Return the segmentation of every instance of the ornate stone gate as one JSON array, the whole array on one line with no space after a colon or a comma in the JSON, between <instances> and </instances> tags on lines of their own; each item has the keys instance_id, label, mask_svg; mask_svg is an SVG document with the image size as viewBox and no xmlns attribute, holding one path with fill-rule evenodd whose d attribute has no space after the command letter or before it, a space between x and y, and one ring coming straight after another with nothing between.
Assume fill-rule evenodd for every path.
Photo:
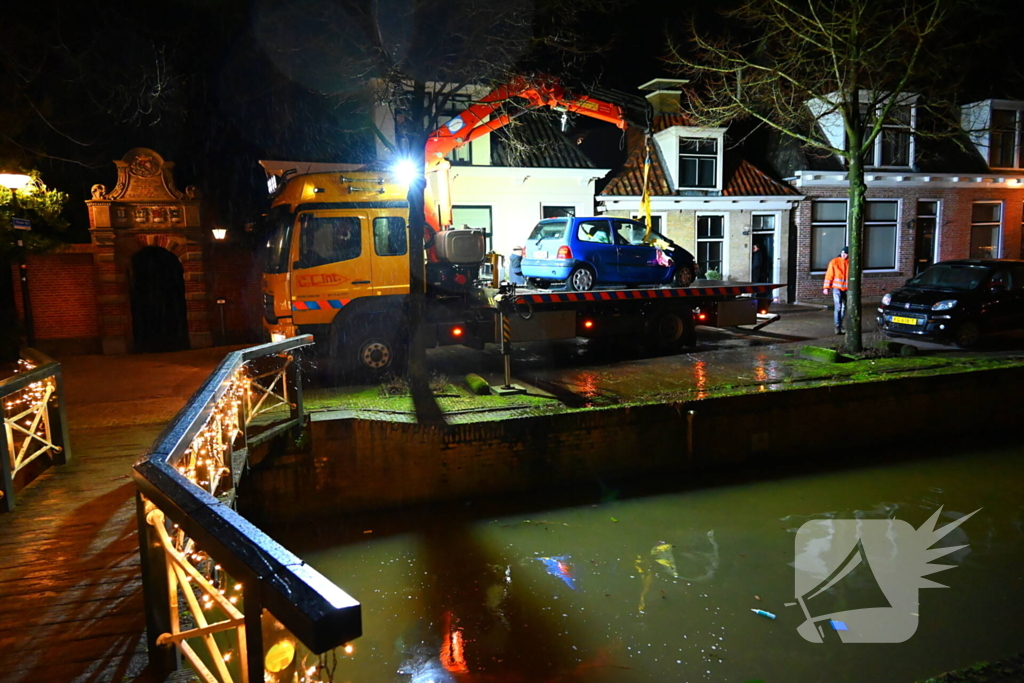
<instances>
[{"instance_id":1,"label":"ornate stone gate","mask_svg":"<svg viewBox=\"0 0 1024 683\"><path fill-rule=\"evenodd\" d=\"M99 317L103 352L109 355L135 351L128 275L133 256L141 249L154 246L166 249L178 258L183 268L188 341L191 349L212 345L204 247L206 237L200 222L200 200L195 186L187 186L184 193L176 188L171 172L174 163L164 161L159 154L147 148L134 148L116 163L118 174L117 183L111 192L102 184L92 186L92 199L86 202L89 214L91 236L96 256Z\"/></svg>"}]
</instances>

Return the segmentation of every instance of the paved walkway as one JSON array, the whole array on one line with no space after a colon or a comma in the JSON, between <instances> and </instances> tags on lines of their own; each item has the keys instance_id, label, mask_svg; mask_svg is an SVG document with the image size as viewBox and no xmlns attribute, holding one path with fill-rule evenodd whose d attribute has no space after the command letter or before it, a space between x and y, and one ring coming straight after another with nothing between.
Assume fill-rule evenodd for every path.
<instances>
[{"instance_id":1,"label":"paved walkway","mask_svg":"<svg viewBox=\"0 0 1024 683\"><path fill-rule=\"evenodd\" d=\"M33 682L152 681L147 664L133 484L129 475L132 464L144 453L161 430L231 348L219 348L175 353L110 357L84 356L62 358L66 384L73 463L50 469L18 495L16 511L0 517L0 681L7 683Z\"/></svg>"}]
</instances>

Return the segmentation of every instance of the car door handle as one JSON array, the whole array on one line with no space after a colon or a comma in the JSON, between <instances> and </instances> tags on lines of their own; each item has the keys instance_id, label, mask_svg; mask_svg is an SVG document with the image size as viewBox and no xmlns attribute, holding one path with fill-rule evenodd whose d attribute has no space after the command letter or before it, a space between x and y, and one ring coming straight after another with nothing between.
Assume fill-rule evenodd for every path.
<instances>
[{"instance_id":1,"label":"car door handle","mask_svg":"<svg viewBox=\"0 0 1024 683\"><path fill-rule=\"evenodd\" d=\"M354 285L365 284L369 284L372 282L368 280L365 281L353 281L352 284Z\"/></svg>"}]
</instances>

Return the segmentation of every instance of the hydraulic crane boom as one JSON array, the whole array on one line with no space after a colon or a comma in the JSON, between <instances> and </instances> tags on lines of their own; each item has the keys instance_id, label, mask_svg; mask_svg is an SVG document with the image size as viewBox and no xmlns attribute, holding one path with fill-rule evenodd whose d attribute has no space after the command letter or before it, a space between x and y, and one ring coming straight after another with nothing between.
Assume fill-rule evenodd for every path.
<instances>
[{"instance_id":1,"label":"hydraulic crane boom","mask_svg":"<svg viewBox=\"0 0 1024 683\"><path fill-rule=\"evenodd\" d=\"M547 76L528 78L520 76L496 88L431 134L425 146L425 171L427 178L426 217L428 225L435 231L450 229L453 223L449 173L450 163L444 158L450 152L507 125L514 118L506 113L490 118L503 104L516 98L527 101L527 108L549 107L556 111L579 114L611 123L625 131L631 124L646 128L647 122L629 121L626 106L571 93L553 77Z\"/></svg>"}]
</instances>

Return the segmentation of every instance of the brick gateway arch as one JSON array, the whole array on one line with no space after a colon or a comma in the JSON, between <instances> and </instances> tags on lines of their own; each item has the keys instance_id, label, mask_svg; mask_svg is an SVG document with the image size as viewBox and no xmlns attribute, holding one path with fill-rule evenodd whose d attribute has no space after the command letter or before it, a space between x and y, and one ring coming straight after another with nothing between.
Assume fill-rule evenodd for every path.
<instances>
[{"instance_id":1,"label":"brick gateway arch","mask_svg":"<svg viewBox=\"0 0 1024 683\"><path fill-rule=\"evenodd\" d=\"M136 314L133 320L130 277L133 261L140 251L161 248L174 255L180 261L184 286L184 328L181 332L181 348L197 348L211 346L212 342L208 308L209 303L204 242L207 238L200 221L200 201L197 189L189 185L183 193L175 186L172 174L173 164L148 148L134 148L115 163L119 175L112 191L99 184L92 186L92 199L87 201L97 278L97 297L102 351L109 354L158 349L135 348L140 325L148 325L160 313L138 309L140 305L176 307L177 303L154 300L151 293L145 302L135 301ZM172 290L167 296L177 296Z\"/></svg>"}]
</instances>

